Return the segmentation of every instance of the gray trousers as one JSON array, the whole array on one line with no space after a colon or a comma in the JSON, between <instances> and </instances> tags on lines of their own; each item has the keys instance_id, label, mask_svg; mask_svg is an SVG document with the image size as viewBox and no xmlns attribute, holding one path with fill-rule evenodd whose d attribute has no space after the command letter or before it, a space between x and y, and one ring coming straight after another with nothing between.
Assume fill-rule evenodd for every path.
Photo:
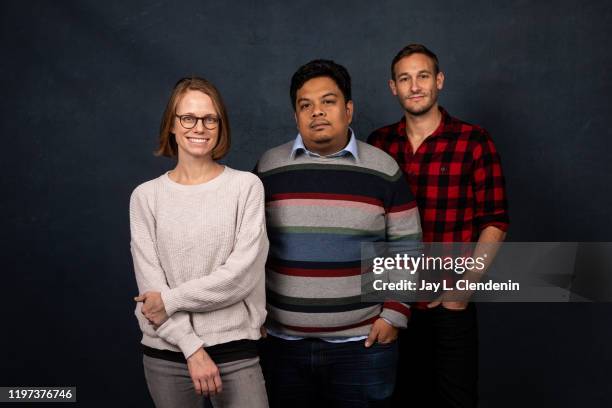
<instances>
[{"instance_id":1,"label":"gray trousers","mask_svg":"<svg viewBox=\"0 0 612 408\"><path fill-rule=\"evenodd\" d=\"M154 358L144 355L143 361L145 376L151 396L157 408L205 408L205 397L197 395L186 364ZM219 369L224 391L210 398L213 408L268 408L268 403L264 379L259 363L259 358L251 358L217 365Z\"/></svg>"}]
</instances>

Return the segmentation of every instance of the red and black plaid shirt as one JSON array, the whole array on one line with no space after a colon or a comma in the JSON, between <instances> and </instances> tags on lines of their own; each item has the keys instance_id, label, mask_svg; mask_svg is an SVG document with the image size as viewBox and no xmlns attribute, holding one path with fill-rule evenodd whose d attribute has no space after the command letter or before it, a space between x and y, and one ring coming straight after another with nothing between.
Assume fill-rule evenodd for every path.
<instances>
[{"instance_id":1,"label":"red and black plaid shirt","mask_svg":"<svg viewBox=\"0 0 612 408\"><path fill-rule=\"evenodd\" d=\"M494 226L506 232L509 223L504 179L499 156L490 135L485 129L461 121L451 116L441 107L442 119L438 127L419 147L414 154L406 133L406 121L404 116L398 123L378 129L369 136L368 142L390 154L398 163L404 172L417 201L421 218L424 242L472 242L477 240L480 233L486 226Z\"/></svg>"}]
</instances>

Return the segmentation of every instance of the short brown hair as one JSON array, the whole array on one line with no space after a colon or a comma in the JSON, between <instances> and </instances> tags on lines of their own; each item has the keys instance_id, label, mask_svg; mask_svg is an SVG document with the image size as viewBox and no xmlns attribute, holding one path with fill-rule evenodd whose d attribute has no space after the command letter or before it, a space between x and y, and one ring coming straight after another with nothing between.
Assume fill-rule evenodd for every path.
<instances>
[{"instance_id":1,"label":"short brown hair","mask_svg":"<svg viewBox=\"0 0 612 408\"><path fill-rule=\"evenodd\" d=\"M434 75L437 75L439 72L439 62L437 57L435 53L434 53L422 44L409 44L400 50L393 59L391 65L391 78L395 79L394 67L402 58L418 53L423 54L427 56L433 61L434 65Z\"/></svg>"},{"instance_id":2,"label":"short brown hair","mask_svg":"<svg viewBox=\"0 0 612 408\"><path fill-rule=\"evenodd\" d=\"M228 153L230 146L230 126L226 109L220 94L216 87L211 83L205 79L197 77L181 78L176 84L173 90L162 117L159 138L159 146L155 153L156 156L176 157L178 154L178 146L176 142L175 136L171 131L172 126L176 118L176 107L180 97L189 90L201 91L210 97L219 117L219 131L217 143L212 152L212 158L216 160L220 159Z\"/></svg>"}]
</instances>

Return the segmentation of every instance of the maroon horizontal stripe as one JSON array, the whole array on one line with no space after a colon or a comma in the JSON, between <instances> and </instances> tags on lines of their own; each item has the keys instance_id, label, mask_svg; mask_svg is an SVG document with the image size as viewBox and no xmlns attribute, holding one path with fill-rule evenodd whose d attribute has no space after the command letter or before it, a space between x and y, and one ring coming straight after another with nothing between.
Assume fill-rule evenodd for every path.
<instances>
[{"instance_id":1,"label":"maroon horizontal stripe","mask_svg":"<svg viewBox=\"0 0 612 408\"><path fill-rule=\"evenodd\" d=\"M272 195L269 201L285 200L290 199L310 199L333 200L338 200L360 202L384 207L382 201L372 197L366 196L347 194L318 193L313 193L299 192L297 193L281 193Z\"/></svg>"},{"instance_id":2,"label":"maroon horizontal stripe","mask_svg":"<svg viewBox=\"0 0 612 408\"><path fill-rule=\"evenodd\" d=\"M291 276L312 277L344 277L361 275L361 267L349 268L325 269L292 268L273 265L269 265L269 269L270 269L280 274Z\"/></svg>"},{"instance_id":3,"label":"maroon horizontal stripe","mask_svg":"<svg viewBox=\"0 0 612 408\"><path fill-rule=\"evenodd\" d=\"M384 308L393 310L398 312L404 315L409 317L411 312L409 308L398 302L385 302L383 306Z\"/></svg>"},{"instance_id":4,"label":"maroon horizontal stripe","mask_svg":"<svg viewBox=\"0 0 612 408\"><path fill-rule=\"evenodd\" d=\"M387 210L388 213L394 213L412 209L416 207L416 200L415 202L414 200L409 203L392 207Z\"/></svg>"},{"instance_id":5,"label":"maroon horizontal stripe","mask_svg":"<svg viewBox=\"0 0 612 408\"><path fill-rule=\"evenodd\" d=\"M371 318L361 322L349 325L344 326L328 327L305 327L286 325L282 325L282 326L294 331L313 333L316 332L329 332L340 331L362 326L374 323L380 316L375 316Z\"/></svg>"}]
</instances>

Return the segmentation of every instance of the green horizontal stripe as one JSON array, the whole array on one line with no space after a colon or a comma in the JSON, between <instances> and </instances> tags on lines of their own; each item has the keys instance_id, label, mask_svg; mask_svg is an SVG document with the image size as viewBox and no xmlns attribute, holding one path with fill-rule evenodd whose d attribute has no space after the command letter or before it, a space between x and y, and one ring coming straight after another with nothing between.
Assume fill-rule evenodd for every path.
<instances>
[{"instance_id":1,"label":"green horizontal stripe","mask_svg":"<svg viewBox=\"0 0 612 408\"><path fill-rule=\"evenodd\" d=\"M294 164L280 167L264 172L258 174L262 178L279 173L293 171L311 170L340 171L349 171L377 176L387 181L394 182L398 180L402 175L401 170L398 169L395 174L391 175L367 168L354 165L324 164L316 164Z\"/></svg>"},{"instance_id":2,"label":"green horizontal stripe","mask_svg":"<svg viewBox=\"0 0 612 408\"><path fill-rule=\"evenodd\" d=\"M280 303L289 305L308 306L329 306L348 305L362 303L361 295L339 298L300 298L281 295L268 289L266 290L266 296Z\"/></svg>"},{"instance_id":3,"label":"green horizontal stripe","mask_svg":"<svg viewBox=\"0 0 612 408\"><path fill-rule=\"evenodd\" d=\"M413 234L394 236L388 236L388 241L411 240L409 241L421 241L422 239L422 234L420 233L415 233Z\"/></svg>"},{"instance_id":4,"label":"green horizontal stripe","mask_svg":"<svg viewBox=\"0 0 612 408\"><path fill-rule=\"evenodd\" d=\"M290 227L269 227L269 230L274 230L281 233L290 233L301 234L306 233L317 234L326 234L349 235L359 236L362 235L372 235L385 236L385 230L371 230L373 231L358 229L335 227L308 227L292 226Z\"/></svg>"}]
</instances>

